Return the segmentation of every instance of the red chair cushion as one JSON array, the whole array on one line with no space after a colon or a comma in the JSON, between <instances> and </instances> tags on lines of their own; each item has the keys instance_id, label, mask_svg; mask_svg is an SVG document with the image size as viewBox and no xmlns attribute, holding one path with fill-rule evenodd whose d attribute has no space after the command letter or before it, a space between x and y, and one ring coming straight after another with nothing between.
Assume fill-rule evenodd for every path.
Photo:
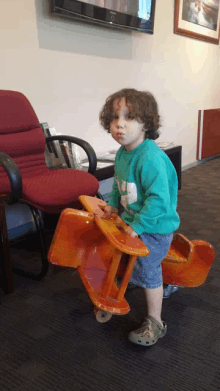
<instances>
[{"instance_id":1,"label":"red chair cushion","mask_svg":"<svg viewBox=\"0 0 220 391\"><path fill-rule=\"evenodd\" d=\"M21 93L16 91L2 90L0 92L0 115L1 119L0 124L0 134L5 134L21 132L37 128L41 127L40 126L38 119L30 103L26 97Z\"/></svg>"},{"instance_id":2,"label":"red chair cushion","mask_svg":"<svg viewBox=\"0 0 220 391\"><path fill-rule=\"evenodd\" d=\"M57 170L49 170L29 178L24 178L23 185L23 197L25 201L43 211L50 213L60 213L64 208L71 207L76 207L76 201L78 206L79 205L78 201L78 195L85 195L95 196L99 187L99 183L97 179L89 173L82 171L70 169L61 169Z\"/></svg>"},{"instance_id":3,"label":"red chair cushion","mask_svg":"<svg viewBox=\"0 0 220 391\"><path fill-rule=\"evenodd\" d=\"M46 143L44 133L40 126L38 119L28 99L20 92L0 90L0 151L4 152L11 156L16 163L21 173L23 189L22 194L25 201L48 213L60 213L61 210L67 207L75 206L79 195L96 195L99 187L99 181L93 176L85 172L72 169L50 170L46 167L44 152ZM0 166L0 193L10 193L11 189L10 181L4 169Z\"/></svg>"}]
</instances>

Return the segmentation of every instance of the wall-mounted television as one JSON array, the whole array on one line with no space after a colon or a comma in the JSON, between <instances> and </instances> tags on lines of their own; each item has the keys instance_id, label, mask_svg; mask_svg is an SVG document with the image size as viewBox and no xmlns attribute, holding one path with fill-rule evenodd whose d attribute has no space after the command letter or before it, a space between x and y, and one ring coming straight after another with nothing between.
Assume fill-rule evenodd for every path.
<instances>
[{"instance_id":1,"label":"wall-mounted television","mask_svg":"<svg viewBox=\"0 0 220 391\"><path fill-rule=\"evenodd\" d=\"M73 0L52 0L52 13L73 19L84 20L89 22L105 24L110 26L131 29L146 33L153 34L155 7L156 0L85 0L81 1Z\"/></svg>"}]
</instances>

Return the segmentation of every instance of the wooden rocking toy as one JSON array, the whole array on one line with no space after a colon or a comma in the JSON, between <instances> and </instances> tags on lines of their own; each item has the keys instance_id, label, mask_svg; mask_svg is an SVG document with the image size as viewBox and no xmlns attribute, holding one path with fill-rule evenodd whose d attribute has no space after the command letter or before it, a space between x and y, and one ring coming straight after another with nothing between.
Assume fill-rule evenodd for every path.
<instances>
[{"instance_id":1,"label":"wooden rocking toy","mask_svg":"<svg viewBox=\"0 0 220 391\"><path fill-rule=\"evenodd\" d=\"M138 256L148 256L149 250L138 237L131 237L125 234L124 230L127 226L116 213L106 216L103 211L107 203L97 198L86 196L80 196L79 199L86 211L67 208L61 214L48 255L48 260L53 264L69 267L76 268L79 275L89 296L95 307L94 311L96 318L99 322L107 322L113 314L120 315L126 314L131 310L124 296L134 265ZM173 240L167 255L162 262L163 278L163 283L188 287L196 287L204 283L214 259L214 249L209 243L199 240L190 241L181 234L176 234ZM120 287L116 286L116 276L122 276L122 281Z\"/></svg>"}]
</instances>

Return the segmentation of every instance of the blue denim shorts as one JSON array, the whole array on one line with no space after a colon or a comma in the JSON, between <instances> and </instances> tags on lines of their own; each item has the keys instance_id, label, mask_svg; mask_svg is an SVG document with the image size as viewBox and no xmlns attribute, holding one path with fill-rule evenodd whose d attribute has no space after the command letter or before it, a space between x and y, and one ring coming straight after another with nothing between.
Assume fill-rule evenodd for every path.
<instances>
[{"instance_id":1,"label":"blue denim shorts","mask_svg":"<svg viewBox=\"0 0 220 391\"><path fill-rule=\"evenodd\" d=\"M166 235L156 234L152 234L143 233L139 237L149 249L150 253L147 257L138 257L135 264L130 280L134 284L141 287L154 289L159 287L163 284L161 262L165 257L168 251L173 238L173 233Z\"/></svg>"}]
</instances>

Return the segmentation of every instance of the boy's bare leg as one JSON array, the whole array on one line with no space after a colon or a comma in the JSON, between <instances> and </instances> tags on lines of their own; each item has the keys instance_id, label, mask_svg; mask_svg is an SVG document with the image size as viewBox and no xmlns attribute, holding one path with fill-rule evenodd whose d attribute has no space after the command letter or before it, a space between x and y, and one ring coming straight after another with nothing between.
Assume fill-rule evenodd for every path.
<instances>
[{"instance_id":1,"label":"boy's bare leg","mask_svg":"<svg viewBox=\"0 0 220 391\"><path fill-rule=\"evenodd\" d=\"M148 313L148 317L149 315L153 317L163 326L161 318L162 305L163 297L163 285L158 288L152 289L148 288L144 288L144 291L147 303Z\"/></svg>"},{"instance_id":2,"label":"boy's bare leg","mask_svg":"<svg viewBox=\"0 0 220 391\"><path fill-rule=\"evenodd\" d=\"M141 345L146 346L150 346L155 344L159 338L161 338L166 334L167 328L166 323L161 321L161 314L163 295L163 286L155 289L144 289L145 294L148 308L147 317L141 327L136 330L130 332L128 337L131 342Z\"/></svg>"}]
</instances>

